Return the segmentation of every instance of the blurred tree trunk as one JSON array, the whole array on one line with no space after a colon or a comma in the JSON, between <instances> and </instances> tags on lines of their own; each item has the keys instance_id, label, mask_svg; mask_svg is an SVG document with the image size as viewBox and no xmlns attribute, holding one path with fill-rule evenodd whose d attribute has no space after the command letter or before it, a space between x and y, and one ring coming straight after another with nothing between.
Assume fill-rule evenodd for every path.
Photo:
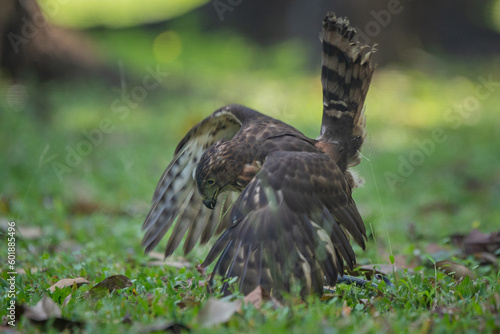
<instances>
[{"instance_id":1,"label":"blurred tree trunk","mask_svg":"<svg viewBox=\"0 0 500 334\"><path fill-rule=\"evenodd\" d=\"M0 0L0 77L12 84L7 94L7 104L17 110L23 110L28 105L33 112L42 120L50 119L50 107L46 97L49 86L45 84L50 81L79 81L91 79L96 79L115 84L120 81L115 71L111 71L100 59L96 50L90 41L81 34L52 25L47 21L35 0Z\"/></svg>"},{"instance_id":2,"label":"blurred tree trunk","mask_svg":"<svg viewBox=\"0 0 500 334\"><path fill-rule=\"evenodd\" d=\"M16 81L21 80L27 76L34 76L42 81L57 79L74 79L81 76L85 77L94 76L108 78L108 70L97 55L97 51L89 40L76 32L57 27L49 23L44 16L35 0L1 0L0 9L0 34L1 38L0 65L5 75Z\"/></svg>"}]
</instances>

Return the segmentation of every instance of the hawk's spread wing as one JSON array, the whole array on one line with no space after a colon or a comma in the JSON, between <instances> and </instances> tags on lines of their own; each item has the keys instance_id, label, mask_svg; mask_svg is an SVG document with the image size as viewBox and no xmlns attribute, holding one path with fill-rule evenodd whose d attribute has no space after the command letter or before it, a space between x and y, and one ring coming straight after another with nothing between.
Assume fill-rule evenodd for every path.
<instances>
[{"instance_id":1,"label":"hawk's spread wing","mask_svg":"<svg viewBox=\"0 0 500 334\"><path fill-rule=\"evenodd\" d=\"M343 272L343 259L351 268L355 261L355 256L347 237L349 233L359 245L364 248L365 228L362 220L351 197L351 190L343 173L331 158L324 154L305 152L275 152L267 157L260 171L244 190L235 202L230 214L231 225L216 242L203 264L207 266L221 254L214 271L226 278L239 277L240 290L244 293L248 293L260 284L267 289L277 291L289 291L294 282L300 282L303 288L302 293L321 292L324 284L324 276L332 285L336 282L337 274Z\"/></svg>"},{"instance_id":2,"label":"hawk's spread wing","mask_svg":"<svg viewBox=\"0 0 500 334\"><path fill-rule=\"evenodd\" d=\"M221 108L191 129L187 135L182 139L176 149L174 158L163 174L158 184L153 197L153 205L142 227L146 232L142 243L148 253L152 250L176 221L174 230L168 242L165 252L166 256L170 255L179 245L186 232L187 236L184 246L184 252L188 253L200 238L200 243L206 243L213 234L219 224L218 234L224 229L223 223L219 223L221 217L221 211L226 212L232 201L220 201L215 210L209 210L203 204L195 182L195 173L196 167L204 151L218 140L223 138L230 139L239 131L247 115L247 109L237 105Z\"/></svg>"}]
</instances>

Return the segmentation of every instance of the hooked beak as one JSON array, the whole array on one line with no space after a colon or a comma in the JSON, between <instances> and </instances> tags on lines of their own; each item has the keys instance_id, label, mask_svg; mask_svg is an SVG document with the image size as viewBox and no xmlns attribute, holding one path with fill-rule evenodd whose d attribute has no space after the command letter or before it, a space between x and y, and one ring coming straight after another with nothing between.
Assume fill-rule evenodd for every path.
<instances>
[{"instance_id":1,"label":"hooked beak","mask_svg":"<svg viewBox=\"0 0 500 334\"><path fill-rule=\"evenodd\" d=\"M202 200L204 205L208 208L213 210L215 207L217 202L217 198L221 188L219 188L214 192L213 197L209 198L204 196Z\"/></svg>"},{"instance_id":2,"label":"hooked beak","mask_svg":"<svg viewBox=\"0 0 500 334\"><path fill-rule=\"evenodd\" d=\"M210 209L214 210L217 203L217 198L219 194L229 183L227 183L223 186L218 188L214 193L212 198L208 198L203 196L202 201L205 206Z\"/></svg>"},{"instance_id":3,"label":"hooked beak","mask_svg":"<svg viewBox=\"0 0 500 334\"><path fill-rule=\"evenodd\" d=\"M212 198L207 198L203 199L203 203L206 207L210 209L214 209L216 205L217 201L216 197Z\"/></svg>"}]
</instances>

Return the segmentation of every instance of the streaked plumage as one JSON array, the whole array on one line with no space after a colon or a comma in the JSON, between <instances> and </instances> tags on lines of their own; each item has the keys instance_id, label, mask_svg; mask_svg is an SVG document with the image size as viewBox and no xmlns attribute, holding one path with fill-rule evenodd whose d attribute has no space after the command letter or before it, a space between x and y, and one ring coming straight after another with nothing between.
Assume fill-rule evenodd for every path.
<instances>
[{"instance_id":1,"label":"streaked plumage","mask_svg":"<svg viewBox=\"0 0 500 334\"><path fill-rule=\"evenodd\" d=\"M153 249L175 223L165 251L167 257L177 248L185 235L184 252L189 253L198 240L204 244L214 235L220 235L202 265L206 267L216 261L214 271L224 278L237 277L238 287L245 294L260 285L277 295L298 288L303 296L312 293L321 293L324 284L334 285L345 263L352 268L356 258L349 242L349 235L364 249L365 227L351 195L352 189L358 185L358 179L348 168L359 163L358 152L365 136L363 106L373 71L370 61L372 48L361 46L354 40L355 32L346 19L338 19L330 13L323 22L323 60L322 77L324 109L320 136L316 140L308 138L299 131L282 122L240 105L229 105L218 110L190 130L177 147L174 158L160 179L153 198L153 205L143 225L146 232L143 242L147 252ZM221 200L225 193L229 195L227 200ZM228 287L224 283L223 290L228 293Z\"/></svg>"}]
</instances>

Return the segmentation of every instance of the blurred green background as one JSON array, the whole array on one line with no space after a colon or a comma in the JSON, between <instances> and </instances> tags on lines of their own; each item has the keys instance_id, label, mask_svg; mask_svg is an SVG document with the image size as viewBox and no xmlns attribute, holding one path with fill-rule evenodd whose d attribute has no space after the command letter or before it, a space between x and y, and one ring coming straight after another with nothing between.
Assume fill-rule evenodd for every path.
<instances>
[{"instance_id":1,"label":"blurred green background","mask_svg":"<svg viewBox=\"0 0 500 334\"><path fill-rule=\"evenodd\" d=\"M500 140L500 1L444 1L437 4L430 1L366 1L349 4L332 1L317 1L305 4L298 1L183 1L39 0L41 12L33 1L3 1L0 32L2 36L0 95L0 146L2 154L0 165L0 219L24 226L41 226L44 252L68 240L76 248L101 251L118 260L126 252L141 253L141 224L148 211L153 190L180 139L195 124L226 103L240 103L294 125L310 137L318 136L322 109L320 76L321 50L318 38L322 18L329 9L348 16L371 44L378 43L376 59L378 65L366 102L368 135L359 169L367 184L353 195L375 241L367 253L359 253L359 262L388 262L388 253L412 255L421 243L446 243L450 235L478 228L485 232L498 230L500 215L500 156L497 145ZM204 257L202 251L191 256L196 259Z\"/></svg>"}]
</instances>

